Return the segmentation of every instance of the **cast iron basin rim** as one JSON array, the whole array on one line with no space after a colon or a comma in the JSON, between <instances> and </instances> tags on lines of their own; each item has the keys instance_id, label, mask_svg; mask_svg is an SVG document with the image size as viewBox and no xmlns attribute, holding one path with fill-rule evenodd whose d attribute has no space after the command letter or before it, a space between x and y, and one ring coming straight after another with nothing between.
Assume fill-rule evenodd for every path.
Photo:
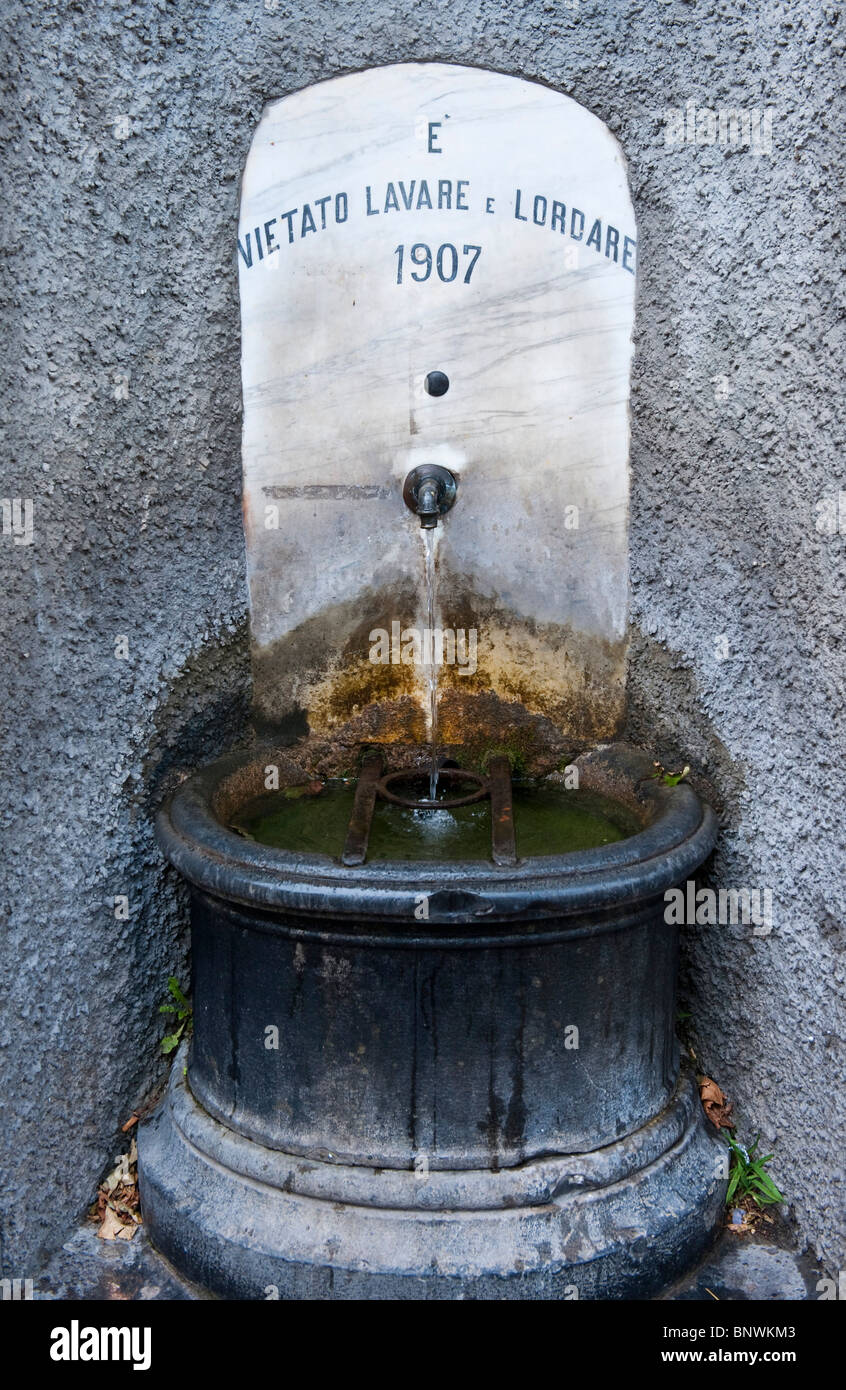
<instances>
[{"instance_id":1,"label":"cast iron basin rim","mask_svg":"<svg viewBox=\"0 0 846 1390\"><path fill-rule=\"evenodd\" d=\"M630 790L637 786L656 809L646 829L611 845L577 853L526 858L514 866L498 867L488 862L392 862L346 867L327 855L301 856L244 839L222 823L211 809L216 791L232 774L262 760L255 748L228 755L187 778L157 815L157 837L168 859L188 881L209 894L247 906L329 916L412 920L421 893L432 895L455 888L467 896L468 909L447 914L451 922L540 918L604 910L653 898L690 877L713 849L718 826L713 811L684 783L671 788L648 781L655 769L650 755L618 743L587 753L591 768L601 768L625 781Z\"/></svg>"}]
</instances>

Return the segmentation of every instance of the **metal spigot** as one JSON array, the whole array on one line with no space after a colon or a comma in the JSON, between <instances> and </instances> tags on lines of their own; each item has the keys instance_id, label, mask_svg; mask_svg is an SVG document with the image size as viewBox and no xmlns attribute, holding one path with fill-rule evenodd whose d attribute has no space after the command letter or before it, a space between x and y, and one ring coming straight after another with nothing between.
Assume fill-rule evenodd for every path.
<instances>
[{"instance_id":1,"label":"metal spigot","mask_svg":"<svg viewBox=\"0 0 846 1390\"><path fill-rule=\"evenodd\" d=\"M412 470L406 477L403 489L403 497L406 505L420 517L421 527L429 529L436 527L441 516L445 515L454 504L457 490L457 480L449 470L438 465L424 464Z\"/></svg>"}]
</instances>

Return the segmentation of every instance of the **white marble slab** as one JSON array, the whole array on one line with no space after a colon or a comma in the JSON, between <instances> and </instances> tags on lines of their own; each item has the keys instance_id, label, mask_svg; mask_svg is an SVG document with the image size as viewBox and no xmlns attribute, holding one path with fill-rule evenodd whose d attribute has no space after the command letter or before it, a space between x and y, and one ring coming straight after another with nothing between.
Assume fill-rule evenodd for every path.
<instances>
[{"instance_id":1,"label":"white marble slab","mask_svg":"<svg viewBox=\"0 0 846 1390\"><path fill-rule=\"evenodd\" d=\"M628 402L637 248L624 161L615 139L597 118L569 98L535 83L451 64L405 64L337 78L270 104L254 137L243 180L238 254L242 311L243 466L257 712L271 723L291 717L319 733L342 730L403 738L427 708L425 670L402 665L374 674L368 633L374 628L425 623L421 529L402 501L402 481L413 466L428 461L447 465L459 479L458 500L438 531L439 622L478 630L478 670L442 672L447 735L500 729L504 709L523 707L567 736L601 737L617 729L623 708L627 592ZM449 391L436 399L422 385L433 369L449 375Z\"/></svg>"}]
</instances>

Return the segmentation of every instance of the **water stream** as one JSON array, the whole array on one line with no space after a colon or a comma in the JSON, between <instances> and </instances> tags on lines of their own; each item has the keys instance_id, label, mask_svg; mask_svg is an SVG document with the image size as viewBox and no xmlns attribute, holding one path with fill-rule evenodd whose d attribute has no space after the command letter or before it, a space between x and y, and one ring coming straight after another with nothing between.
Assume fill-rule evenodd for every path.
<instances>
[{"instance_id":1,"label":"water stream","mask_svg":"<svg viewBox=\"0 0 846 1390\"><path fill-rule=\"evenodd\" d=\"M430 751L429 768L429 799L436 800L438 785L438 704L439 664L434 637L436 609L436 581L435 562L437 545L438 527L421 529L424 548L424 571L426 598L426 627L423 644L423 661L428 693L428 718Z\"/></svg>"}]
</instances>

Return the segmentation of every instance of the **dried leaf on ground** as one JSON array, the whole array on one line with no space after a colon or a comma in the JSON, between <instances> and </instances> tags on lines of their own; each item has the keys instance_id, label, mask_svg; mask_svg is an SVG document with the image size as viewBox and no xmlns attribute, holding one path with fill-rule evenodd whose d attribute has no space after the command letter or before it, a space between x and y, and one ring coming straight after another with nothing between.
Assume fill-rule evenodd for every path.
<instances>
[{"instance_id":1,"label":"dried leaf on ground","mask_svg":"<svg viewBox=\"0 0 846 1390\"><path fill-rule=\"evenodd\" d=\"M97 1234L101 1239L112 1240L121 1236L124 1229L124 1220L113 1208L107 1207L101 1224L98 1229Z\"/></svg>"},{"instance_id":2,"label":"dried leaf on ground","mask_svg":"<svg viewBox=\"0 0 846 1390\"><path fill-rule=\"evenodd\" d=\"M700 1080L700 1096L706 1116L718 1129L723 1128L732 1129L735 1123L730 1117L732 1106L718 1085L710 1078L703 1076Z\"/></svg>"},{"instance_id":3,"label":"dried leaf on ground","mask_svg":"<svg viewBox=\"0 0 846 1390\"><path fill-rule=\"evenodd\" d=\"M727 1212L726 1227L729 1232L738 1235L751 1235L756 1233L762 1225L773 1225L773 1219L768 1213L757 1206L753 1198L749 1197L733 1203L731 1208ZM743 1211L742 1219L738 1221L732 1219L733 1211Z\"/></svg>"},{"instance_id":4,"label":"dried leaf on ground","mask_svg":"<svg viewBox=\"0 0 846 1390\"><path fill-rule=\"evenodd\" d=\"M137 1147L134 1137L129 1151L116 1159L116 1166L103 1180L99 1186L97 1200L90 1212L90 1216L99 1223L97 1234L103 1240L131 1239L140 1221L137 1176Z\"/></svg>"}]
</instances>

